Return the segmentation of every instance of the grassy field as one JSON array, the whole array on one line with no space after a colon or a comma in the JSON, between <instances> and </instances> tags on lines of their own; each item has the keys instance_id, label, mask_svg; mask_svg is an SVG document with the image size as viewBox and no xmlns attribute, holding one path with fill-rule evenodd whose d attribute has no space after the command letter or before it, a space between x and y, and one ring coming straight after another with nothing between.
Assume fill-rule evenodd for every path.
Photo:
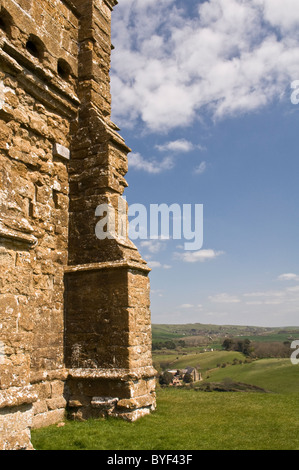
<instances>
[{"instance_id":1,"label":"grassy field","mask_svg":"<svg viewBox=\"0 0 299 470\"><path fill-rule=\"evenodd\" d=\"M130 423L115 419L101 420L93 420L83 423L69 422L62 428L52 427L33 431L32 440L36 450L197 450L299 450L299 406L297 394L283 394L198 392L194 390L168 389L158 390L158 407L156 411L134 423Z\"/></svg>"},{"instance_id":2,"label":"grassy field","mask_svg":"<svg viewBox=\"0 0 299 470\"><path fill-rule=\"evenodd\" d=\"M299 366L292 365L289 359L278 359L270 358L268 359L260 359L248 364L234 365L230 365L225 368L226 369L220 368L209 372L209 381L221 381L227 378L237 381L243 382L261 387L274 393L286 395L291 394L299 394Z\"/></svg>"},{"instance_id":3,"label":"grassy field","mask_svg":"<svg viewBox=\"0 0 299 470\"><path fill-rule=\"evenodd\" d=\"M81 423L68 421L62 429L55 426L32 431L32 441L37 450L207 450L299 450L299 366L292 365L289 359L262 359L247 363L232 365L234 357L244 361L244 356L235 352L216 351L176 358L175 367L182 367L198 361L201 365L206 381L215 382L230 379L262 387L270 393L250 392L205 392L190 388L166 388L157 390L157 410L133 424L116 419L100 420L92 420ZM216 366L225 362L227 367Z\"/></svg>"},{"instance_id":4,"label":"grassy field","mask_svg":"<svg viewBox=\"0 0 299 470\"><path fill-rule=\"evenodd\" d=\"M241 340L246 338L259 343L281 343L299 337L299 328L265 328L193 324L191 325L153 325L153 344L174 340L176 349L171 350L164 347L153 350L153 360L157 370L180 369L190 366L198 368L204 380L189 387L173 388L157 388L157 410L133 424L117 419L100 420L92 420L85 422L66 422L64 428L55 426L32 431L32 443L37 450L212 450L299 450L299 366L292 365L289 358L279 358L251 359L236 351L228 351L220 350L224 337L233 337ZM201 386L209 390L231 390L242 389L242 391L201 391ZM237 388L236 383L249 384ZM258 391L249 386L261 387ZM185 340L184 347L178 340ZM206 352L202 351L214 348Z\"/></svg>"}]
</instances>

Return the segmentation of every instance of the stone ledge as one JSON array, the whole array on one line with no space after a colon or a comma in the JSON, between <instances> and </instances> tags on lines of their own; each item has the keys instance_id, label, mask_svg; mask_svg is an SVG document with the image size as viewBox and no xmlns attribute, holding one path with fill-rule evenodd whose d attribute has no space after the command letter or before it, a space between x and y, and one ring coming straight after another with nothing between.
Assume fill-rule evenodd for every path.
<instances>
[{"instance_id":1,"label":"stone ledge","mask_svg":"<svg viewBox=\"0 0 299 470\"><path fill-rule=\"evenodd\" d=\"M33 384L41 382L48 381L59 380L64 381L67 379L68 375L68 370L63 368L61 369L45 371L31 372L30 377L30 383Z\"/></svg>"},{"instance_id":2,"label":"stone ledge","mask_svg":"<svg viewBox=\"0 0 299 470\"><path fill-rule=\"evenodd\" d=\"M93 408L97 408L106 409L114 408L117 403L119 400L118 398L106 397L93 397L91 401L91 405Z\"/></svg>"},{"instance_id":3,"label":"stone ledge","mask_svg":"<svg viewBox=\"0 0 299 470\"><path fill-rule=\"evenodd\" d=\"M137 262L127 261L113 261L109 262L104 262L85 264L73 266L65 266L65 273L69 274L78 272L87 271L92 271L108 269L119 268L126 268L140 270L145 272L149 272L152 270L145 264L141 264Z\"/></svg>"},{"instance_id":4,"label":"stone ledge","mask_svg":"<svg viewBox=\"0 0 299 470\"><path fill-rule=\"evenodd\" d=\"M84 421L91 418L97 419L107 417L111 417L120 418L132 422L148 414L156 409L156 405L155 394L147 394L134 399L120 399L116 397L92 397L90 402L83 402L77 399L71 400L68 402L69 418L72 419Z\"/></svg>"},{"instance_id":5,"label":"stone ledge","mask_svg":"<svg viewBox=\"0 0 299 470\"><path fill-rule=\"evenodd\" d=\"M0 391L0 408L6 408L17 407L21 405L34 403L38 398L37 393L33 392L33 386L29 385L24 387L13 387L7 390Z\"/></svg>"},{"instance_id":6,"label":"stone ledge","mask_svg":"<svg viewBox=\"0 0 299 470\"><path fill-rule=\"evenodd\" d=\"M135 410L129 411L123 411L115 412L112 416L116 418L120 418L126 421L133 422L134 422L145 416L150 414L152 410L151 407L147 407L143 408L140 408Z\"/></svg>"},{"instance_id":7,"label":"stone ledge","mask_svg":"<svg viewBox=\"0 0 299 470\"><path fill-rule=\"evenodd\" d=\"M1 221L0 223L0 239L7 239L24 244L29 246L29 248L33 248L37 245L38 241L36 237L30 234L26 234L6 227Z\"/></svg>"},{"instance_id":8,"label":"stone ledge","mask_svg":"<svg viewBox=\"0 0 299 470\"><path fill-rule=\"evenodd\" d=\"M134 410L142 408L151 407L155 407L155 396L145 395L136 398L124 399L119 400L117 403L117 409L122 410Z\"/></svg>"},{"instance_id":9,"label":"stone ledge","mask_svg":"<svg viewBox=\"0 0 299 470\"><path fill-rule=\"evenodd\" d=\"M152 366L136 369L79 369L69 369L69 377L75 379L90 379L88 380L97 379L104 379L125 381L136 380L155 377L157 372Z\"/></svg>"},{"instance_id":10,"label":"stone ledge","mask_svg":"<svg viewBox=\"0 0 299 470\"><path fill-rule=\"evenodd\" d=\"M104 0L104 1L108 6L112 11L115 5L116 6L118 4L118 0Z\"/></svg>"}]
</instances>

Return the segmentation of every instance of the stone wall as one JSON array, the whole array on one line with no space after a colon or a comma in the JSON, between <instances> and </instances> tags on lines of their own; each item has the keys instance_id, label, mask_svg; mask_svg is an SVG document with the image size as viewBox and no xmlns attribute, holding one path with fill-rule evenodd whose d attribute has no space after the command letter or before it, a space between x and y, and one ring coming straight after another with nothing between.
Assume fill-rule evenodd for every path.
<instances>
[{"instance_id":1,"label":"stone wall","mask_svg":"<svg viewBox=\"0 0 299 470\"><path fill-rule=\"evenodd\" d=\"M95 235L96 207L103 202L116 206L126 186L127 158L128 149L110 119L111 102L109 76L111 46L110 39L111 12L116 0L0 0L0 449L30 449L30 428L49 425L64 419L66 407L73 418L114 414L134 419L155 407L154 376L151 360L151 339L148 269L134 245L127 239L113 239L99 240Z\"/></svg>"}]
</instances>

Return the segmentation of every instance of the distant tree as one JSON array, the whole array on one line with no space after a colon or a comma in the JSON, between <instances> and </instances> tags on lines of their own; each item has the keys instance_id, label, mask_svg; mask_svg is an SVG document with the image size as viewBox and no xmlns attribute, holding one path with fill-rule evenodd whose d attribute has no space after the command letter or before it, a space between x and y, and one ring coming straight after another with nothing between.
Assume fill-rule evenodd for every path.
<instances>
[{"instance_id":1,"label":"distant tree","mask_svg":"<svg viewBox=\"0 0 299 470\"><path fill-rule=\"evenodd\" d=\"M223 341L222 346L223 348L228 351L233 349L234 347L234 340L230 338L227 338Z\"/></svg>"},{"instance_id":2,"label":"distant tree","mask_svg":"<svg viewBox=\"0 0 299 470\"><path fill-rule=\"evenodd\" d=\"M175 341L169 340L164 343L164 347L167 349L174 349L176 348L176 344L173 342Z\"/></svg>"},{"instance_id":3,"label":"distant tree","mask_svg":"<svg viewBox=\"0 0 299 470\"><path fill-rule=\"evenodd\" d=\"M191 383L193 382L193 378L191 374L190 373L186 373L184 376L183 381L186 383Z\"/></svg>"},{"instance_id":4,"label":"distant tree","mask_svg":"<svg viewBox=\"0 0 299 470\"><path fill-rule=\"evenodd\" d=\"M160 376L159 381L160 385L167 385L171 384L173 379L173 375L170 372L166 371L161 375Z\"/></svg>"},{"instance_id":5,"label":"distant tree","mask_svg":"<svg viewBox=\"0 0 299 470\"><path fill-rule=\"evenodd\" d=\"M287 341L283 342L272 341L274 342L257 342L253 343L254 349L254 356L258 358L275 357L287 358L290 357L290 342Z\"/></svg>"},{"instance_id":6,"label":"distant tree","mask_svg":"<svg viewBox=\"0 0 299 470\"><path fill-rule=\"evenodd\" d=\"M253 348L249 339L245 339L243 342L243 344L241 346L241 351L244 355L248 356L253 352Z\"/></svg>"},{"instance_id":7,"label":"distant tree","mask_svg":"<svg viewBox=\"0 0 299 470\"><path fill-rule=\"evenodd\" d=\"M250 340L248 339L241 340L237 340L237 341L231 338L227 338L222 342L222 347L227 351L231 351L231 350L240 352L247 356L251 355L253 351L253 347Z\"/></svg>"},{"instance_id":8,"label":"distant tree","mask_svg":"<svg viewBox=\"0 0 299 470\"><path fill-rule=\"evenodd\" d=\"M173 350L176 348L176 344L171 340L167 340L169 341L161 342L154 342L152 345L152 350L170 349Z\"/></svg>"}]
</instances>

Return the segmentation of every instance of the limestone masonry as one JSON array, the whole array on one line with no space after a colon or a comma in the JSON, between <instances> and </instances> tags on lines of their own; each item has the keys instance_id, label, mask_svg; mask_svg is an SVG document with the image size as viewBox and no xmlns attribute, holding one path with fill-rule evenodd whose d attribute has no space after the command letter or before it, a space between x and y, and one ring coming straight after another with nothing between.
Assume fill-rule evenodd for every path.
<instances>
[{"instance_id":1,"label":"limestone masonry","mask_svg":"<svg viewBox=\"0 0 299 470\"><path fill-rule=\"evenodd\" d=\"M117 212L119 198L126 187L127 155L130 150L118 133L118 128L110 121L111 105L109 77L111 46L111 12L117 0L0 0L0 450L32 449L29 430L60 422L67 415L71 420L111 415L133 420L155 409L155 371L152 366L151 351L151 329L148 268L129 238L98 239L94 233L99 218L95 216L96 207L103 203L112 205Z\"/></svg>"}]
</instances>

